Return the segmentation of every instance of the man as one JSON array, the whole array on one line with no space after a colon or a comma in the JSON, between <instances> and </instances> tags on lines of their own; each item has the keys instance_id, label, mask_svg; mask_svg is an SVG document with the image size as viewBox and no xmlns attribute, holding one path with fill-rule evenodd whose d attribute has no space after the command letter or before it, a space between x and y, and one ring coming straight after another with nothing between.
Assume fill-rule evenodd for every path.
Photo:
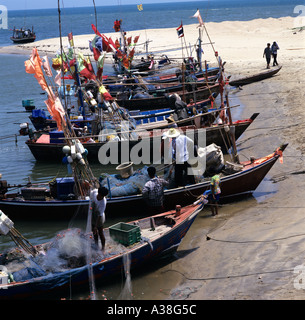
<instances>
[{"instance_id":1,"label":"man","mask_svg":"<svg viewBox=\"0 0 305 320\"><path fill-rule=\"evenodd\" d=\"M195 182L194 176L192 174L188 175L188 170L191 166L189 163L190 152L194 150L194 144L193 140L188 137L184 135L180 135L180 133L176 128L172 128L163 134L163 139L170 138L168 148L170 154L168 156L173 160L175 168L175 186L177 187L181 186L185 186L187 182L183 175L187 175L187 179L190 184L194 184Z\"/></svg>"},{"instance_id":2,"label":"man","mask_svg":"<svg viewBox=\"0 0 305 320\"><path fill-rule=\"evenodd\" d=\"M97 248L98 248L98 242L99 238L100 238L102 246L102 252L105 252L105 238L103 230L105 221L105 212L107 201L106 197L108 193L108 189L104 187L100 187L97 189L95 189L91 192L90 197L90 208L92 211L92 229L95 243Z\"/></svg>"},{"instance_id":3,"label":"man","mask_svg":"<svg viewBox=\"0 0 305 320\"><path fill-rule=\"evenodd\" d=\"M267 58L266 59L267 65L267 69L270 69L271 54L272 52L271 53L270 43L267 43L267 46L264 51L263 57Z\"/></svg>"},{"instance_id":4,"label":"man","mask_svg":"<svg viewBox=\"0 0 305 320\"><path fill-rule=\"evenodd\" d=\"M156 176L156 168L151 166L147 170L150 180L145 184L143 189L142 192L144 198L146 199L152 215L157 214L158 214L164 211L163 203L164 199L164 187L168 185L170 183L169 182Z\"/></svg>"},{"instance_id":5,"label":"man","mask_svg":"<svg viewBox=\"0 0 305 320\"><path fill-rule=\"evenodd\" d=\"M212 215L213 216L217 215L218 213L218 204L221 192L220 185L220 176L217 174L211 178L210 186L210 190L211 192L209 195L209 200L208 198L211 207Z\"/></svg>"},{"instance_id":6,"label":"man","mask_svg":"<svg viewBox=\"0 0 305 320\"><path fill-rule=\"evenodd\" d=\"M273 66L274 66L278 65L277 58L277 50L279 50L279 48L278 44L274 41L271 47L271 50L273 58Z\"/></svg>"}]
</instances>

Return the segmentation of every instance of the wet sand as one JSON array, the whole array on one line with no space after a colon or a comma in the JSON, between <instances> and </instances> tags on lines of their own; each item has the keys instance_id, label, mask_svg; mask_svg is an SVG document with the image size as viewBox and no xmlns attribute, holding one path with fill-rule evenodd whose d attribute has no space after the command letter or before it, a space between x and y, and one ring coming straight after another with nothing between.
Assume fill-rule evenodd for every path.
<instances>
[{"instance_id":1,"label":"wet sand","mask_svg":"<svg viewBox=\"0 0 305 320\"><path fill-rule=\"evenodd\" d=\"M277 162L251 198L225 204L220 208L218 217L211 217L208 210L203 211L197 219L197 225L190 231L179 250L197 248L186 257L171 264L170 269L179 276L181 282L171 293L171 299L215 300L219 299L234 300L292 300L305 298L305 285L299 284L298 277L303 277L300 272L294 273L296 266L305 266L305 224L304 217L305 200L302 194L304 187L304 163L303 158L304 148L301 142L304 136L303 116L304 108L301 72L298 64L290 63L287 59L283 64L283 70L276 76L259 83L250 84L231 94L240 98L244 105L243 115L249 116L254 112L260 112L259 116L238 142L241 157L243 161L243 155L259 157L271 153L282 143L290 143L284 153L284 163Z\"/></svg>"}]
</instances>

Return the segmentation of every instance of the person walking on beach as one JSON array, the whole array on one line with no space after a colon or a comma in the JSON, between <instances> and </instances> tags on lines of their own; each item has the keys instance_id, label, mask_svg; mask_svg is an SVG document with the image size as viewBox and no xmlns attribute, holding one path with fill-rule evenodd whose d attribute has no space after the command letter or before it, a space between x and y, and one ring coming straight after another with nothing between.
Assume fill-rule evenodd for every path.
<instances>
[{"instance_id":1,"label":"person walking on beach","mask_svg":"<svg viewBox=\"0 0 305 320\"><path fill-rule=\"evenodd\" d=\"M218 214L218 204L221 192L220 185L220 176L217 174L215 174L211 179L210 185L210 189L211 193L209 195L208 200L210 204L212 213L212 216L214 216Z\"/></svg>"},{"instance_id":2,"label":"person walking on beach","mask_svg":"<svg viewBox=\"0 0 305 320\"><path fill-rule=\"evenodd\" d=\"M263 57L267 58L266 59L267 65L267 69L270 69L271 53L270 43L267 43L267 46L264 51Z\"/></svg>"},{"instance_id":3,"label":"person walking on beach","mask_svg":"<svg viewBox=\"0 0 305 320\"><path fill-rule=\"evenodd\" d=\"M274 41L271 47L271 50L273 58L273 66L278 66L277 57L277 50L279 50L279 48L278 44Z\"/></svg>"},{"instance_id":4,"label":"person walking on beach","mask_svg":"<svg viewBox=\"0 0 305 320\"><path fill-rule=\"evenodd\" d=\"M90 208L92 211L92 228L95 244L98 249L98 242L99 238L100 238L102 246L102 252L105 252L105 238L103 230L105 221L105 212L107 201L106 197L108 193L108 189L104 187L100 187L97 189L92 190L91 194L90 195Z\"/></svg>"},{"instance_id":5,"label":"person walking on beach","mask_svg":"<svg viewBox=\"0 0 305 320\"><path fill-rule=\"evenodd\" d=\"M163 179L156 176L156 168L151 166L152 167L148 167L147 171L150 178L150 180L145 184L143 189L142 192L143 196L147 201L151 214L152 215L158 214L163 212L164 210L163 204L164 198L164 187L168 185L170 183L169 182Z\"/></svg>"}]
</instances>

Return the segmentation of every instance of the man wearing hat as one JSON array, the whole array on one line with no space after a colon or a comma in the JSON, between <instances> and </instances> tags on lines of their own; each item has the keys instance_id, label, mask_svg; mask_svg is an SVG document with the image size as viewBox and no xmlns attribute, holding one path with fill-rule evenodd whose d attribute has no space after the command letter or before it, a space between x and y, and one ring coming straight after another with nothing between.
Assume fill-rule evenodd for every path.
<instances>
[{"instance_id":1,"label":"man wearing hat","mask_svg":"<svg viewBox=\"0 0 305 320\"><path fill-rule=\"evenodd\" d=\"M190 184L195 184L194 175L188 175L188 168L190 168L189 159L191 149L194 150L194 144L193 140L188 137L184 135L180 134L179 130L174 128L170 128L169 130L164 133L162 138L168 140L168 145L167 143L168 151L168 156L167 154L168 159L172 159L173 163L175 167L175 183L176 187L185 186L187 182L184 176L187 176Z\"/></svg>"}]
</instances>

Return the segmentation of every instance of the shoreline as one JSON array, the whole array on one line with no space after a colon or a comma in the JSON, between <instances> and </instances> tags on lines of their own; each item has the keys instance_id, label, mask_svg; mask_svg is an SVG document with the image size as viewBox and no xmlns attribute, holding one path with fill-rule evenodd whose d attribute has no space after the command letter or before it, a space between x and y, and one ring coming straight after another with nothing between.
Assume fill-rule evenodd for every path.
<instances>
[{"instance_id":1,"label":"shoreline","mask_svg":"<svg viewBox=\"0 0 305 320\"><path fill-rule=\"evenodd\" d=\"M178 259L163 267L149 276L157 291L159 284L167 288L167 283L171 284L171 292L166 295L168 299L215 300L292 299L305 299L305 291L294 288L294 281L297 275L293 271L295 267L305 262L305 243L302 236L305 225L303 217L305 202L300 193L304 186L303 179L303 157L305 153L305 126L303 126L304 93L303 84L303 67L305 60L305 33L291 31L294 17L259 19L249 21L210 23L206 24L215 48L226 63L225 72L235 77L256 73L267 68L262 54L267 42L277 41L280 47L278 58L282 70L274 77L238 88L230 88L229 96L233 96L240 100L243 106L240 118L249 118L254 111L261 113L236 143L242 160L249 156L260 157L273 152L282 143L290 143L284 153L284 164L277 162L252 197L222 205L218 216L211 217L208 207L199 214L177 251ZM175 28L146 30L155 47L166 46L176 46L180 44ZM187 42L195 43L198 36L197 24L183 26ZM88 39L92 40L93 34L74 37L76 47L88 47ZM217 63L211 46L204 46L204 58L212 64ZM39 54L53 47L45 47L50 39L34 42L31 47L40 45ZM156 273L165 281L153 281ZM147 299L156 299L157 293L152 289L153 295ZM31 49L22 48L23 52L28 55ZM164 292L160 291L158 298L164 298ZM138 35L138 31L127 33L133 36ZM7 49L0 48L0 54ZM207 235L211 238L208 242Z\"/></svg>"}]
</instances>

